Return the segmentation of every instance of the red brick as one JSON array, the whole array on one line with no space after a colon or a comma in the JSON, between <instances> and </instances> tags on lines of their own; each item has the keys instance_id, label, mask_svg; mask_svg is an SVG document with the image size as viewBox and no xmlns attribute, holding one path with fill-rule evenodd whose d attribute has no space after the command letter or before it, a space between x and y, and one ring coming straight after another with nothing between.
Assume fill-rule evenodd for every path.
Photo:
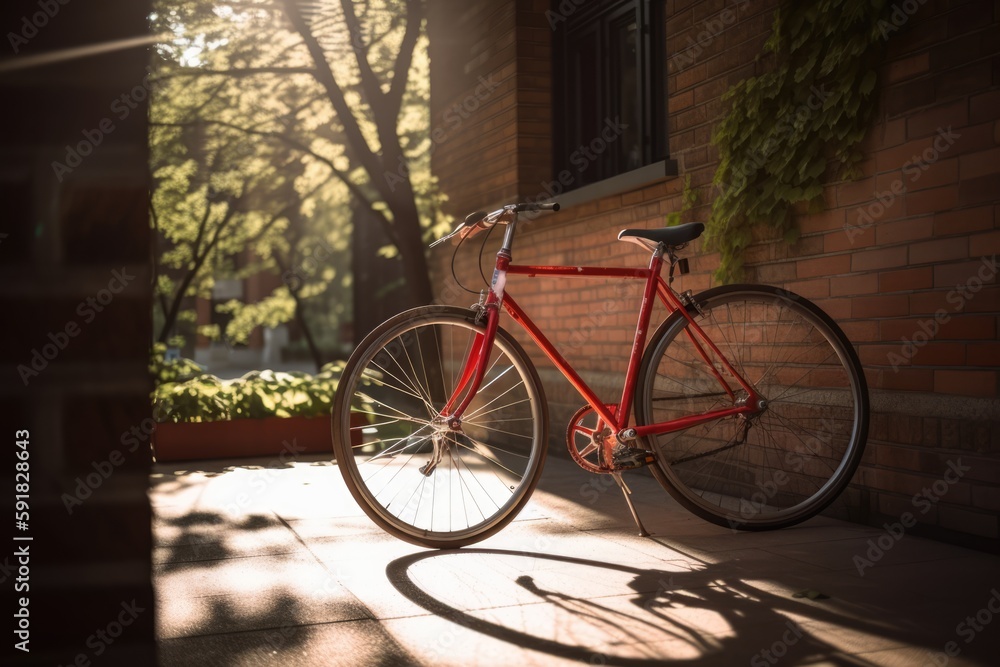
<instances>
[{"instance_id":1,"label":"red brick","mask_svg":"<svg viewBox=\"0 0 1000 667\"><path fill-rule=\"evenodd\" d=\"M799 228L802 234L808 234L821 231L844 229L845 223L844 209L835 208L825 210L820 213L802 216L798 218L798 222Z\"/></svg>"},{"instance_id":2,"label":"red brick","mask_svg":"<svg viewBox=\"0 0 1000 667\"><path fill-rule=\"evenodd\" d=\"M959 196L958 200L963 206L981 203L994 202L997 198L997 194L1000 190L1000 170L991 174L971 179L964 179L959 186Z\"/></svg>"},{"instance_id":3,"label":"red brick","mask_svg":"<svg viewBox=\"0 0 1000 667\"><path fill-rule=\"evenodd\" d=\"M934 235L960 234L993 228L994 222L994 206L981 206L974 208L968 208L955 211L949 211L937 213L933 216L934 222Z\"/></svg>"},{"instance_id":4,"label":"red brick","mask_svg":"<svg viewBox=\"0 0 1000 667\"><path fill-rule=\"evenodd\" d=\"M928 289L933 286L933 272L931 266L895 271L886 271L878 274L878 290L883 293Z\"/></svg>"},{"instance_id":5,"label":"red brick","mask_svg":"<svg viewBox=\"0 0 1000 667\"><path fill-rule=\"evenodd\" d=\"M935 137L942 128L955 127L962 127L968 124L968 104L966 99L961 100L923 110L918 113L914 113L907 118L907 138L912 139L923 137Z\"/></svg>"},{"instance_id":6,"label":"red brick","mask_svg":"<svg viewBox=\"0 0 1000 667\"><path fill-rule=\"evenodd\" d=\"M911 365L924 366L960 366L965 364L966 354L966 344L955 342L939 342L933 341L918 348L910 361Z\"/></svg>"},{"instance_id":7,"label":"red brick","mask_svg":"<svg viewBox=\"0 0 1000 667\"><path fill-rule=\"evenodd\" d=\"M865 366L891 366L890 355L899 355L901 346L899 342L891 344L882 344L862 345L858 346L858 354L860 362ZM908 363L902 365L908 366Z\"/></svg>"},{"instance_id":8,"label":"red brick","mask_svg":"<svg viewBox=\"0 0 1000 667\"><path fill-rule=\"evenodd\" d=\"M835 276L850 272L851 268L851 259L850 255L843 254L810 259L800 260L796 262L796 274L799 279L820 276Z\"/></svg>"},{"instance_id":9,"label":"red brick","mask_svg":"<svg viewBox=\"0 0 1000 667\"><path fill-rule=\"evenodd\" d=\"M984 150L966 155L960 157L960 175L963 180L975 178L996 173L1000 170L1000 148L993 148L988 150Z\"/></svg>"},{"instance_id":10,"label":"red brick","mask_svg":"<svg viewBox=\"0 0 1000 667\"><path fill-rule=\"evenodd\" d=\"M847 337L855 344L861 342L878 340L879 323L875 321L865 320L859 320L857 321L850 321L840 322L839 325Z\"/></svg>"},{"instance_id":11,"label":"red brick","mask_svg":"<svg viewBox=\"0 0 1000 667\"><path fill-rule=\"evenodd\" d=\"M875 231L876 242L880 245L890 245L896 243L931 237L934 218L928 216L920 218L912 218L904 220L882 223L876 226Z\"/></svg>"},{"instance_id":12,"label":"red brick","mask_svg":"<svg viewBox=\"0 0 1000 667\"><path fill-rule=\"evenodd\" d=\"M876 191L876 178L867 178L862 180L842 183L836 187L837 204L839 207L856 206L860 204L866 204L874 199Z\"/></svg>"},{"instance_id":13,"label":"red brick","mask_svg":"<svg viewBox=\"0 0 1000 667\"><path fill-rule=\"evenodd\" d=\"M928 146L933 147L933 139L921 138L919 139L912 139L898 146L883 149L877 152L875 156L877 173L889 172L901 169L905 163L922 159L921 155Z\"/></svg>"},{"instance_id":14,"label":"red brick","mask_svg":"<svg viewBox=\"0 0 1000 667\"><path fill-rule=\"evenodd\" d=\"M767 264L755 267L756 275L759 282L770 284L784 283L796 279L796 263L792 262L783 262L779 263Z\"/></svg>"},{"instance_id":15,"label":"red brick","mask_svg":"<svg viewBox=\"0 0 1000 667\"><path fill-rule=\"evenodd\" d=\"M940 99L960 97L964 99L970 94L989 88L993 82L992 78L993 72L991 63L986 59L960 67L958 67L935 75L935 91Z\"/></svg>"},{"instance_id":16,"label":"red brick","mask_svg":"<svg viewBox=\"0 0 1000 667\"><path fill-rule=\"evenodd\" d=\"M997 371L950 370L935 370L934 375L934 392L972 396L986 396L995 397L997 393Z\"/></svg>"},{"instance_id":17,"label":"red brick","mask_svg":"<svg viewBox=\"0 0 1000 667\"><path fill-rule=\"evenodd\" d=\"M955 237L911 244L909 248L909 264L936 263L968 257L969 245L969 238Z\"/></svg>"},{"instance_id":18,"label":"red brick","mask_svg":"<svg viewBox=\"0 0 1000 667\"><path fill-rule=\"evenodd\" d=\"M1000 287L992 286L981 288L972 300L966 303L965 311L969 313L1000 313Z\"/></svg>"},{"instance_id":19,"label":"red brick","mask_svg":"<svg viewBox=\"0 0 1000 667\"><path fill-rule=\"evenodd\" d=\"M948 288L954 288L965 285L973 278L986 279L990 283L995 283L997 279L995 273L991 278L989 274L994 273L992 265L981 260L974 260L937 266L933 267L935 287Z\"/></svg>"},{"instance_id":20,"label":"red brick","mask_svg":"<svg viewBox=\"0 0 1000 667\"><path fill-rule=\"evenodd\" d=\"M877 296L857 297L851 300L851 317L856 318L879 317L895 317L909 314L909 301L905 295L879 295Z\"/></svg>"},{"instance_id":21,"label":"red brick","mask_svg":"<svg viewBox=\"0 0 1000 667\"><path fill-rule=\"evenodd\" d=\"M900 180L896 180L896 190L888 190L871 193L867 200L846 209L845 217L848 226L859 227L865 227L870 225L874 222L901 218L906 214L904 202L906 197L904 183Z\"/></svg>"},{"instance_id":22,"label":"red brick","mask_svg":"<svg viewBox=\"0 0 1000 667\"><path fill-rule=\"evenodd\" d=\"M922 320L915 318L899 319L883 320L878 322L881 340L883 341L899 343L904 338L908 339L912 338L913 333L920 330L920 324Z\"/></svg>"},{"instance_id":23,"label":"red brick","mask_svg":"<svg viewBox=\"0 0 1000 667\"><path fill-rule=\"evenodd\" d=\"M825 313L838 322L851 317L851 299L845 298L826 298L824 299L817 299L813 302L825 312Z\"/></svg>"},{"instance_id":24,"label":"red brick","mask_svg":"<svg viewBox=\"0 0 1000 667\"><path fill-rule=\"evenodd\" d=\"M908 193L905 198L907 215L917 215L949 210L957 206L959 199L959 186L950 185L944 187L940 187Z\"/></svg>"},{"instance_id":25,"label":"red brick","mask_svg":"<svg viewBox=\"0 0 1000 667\"><path fill-rule=\"evenodd\" d=\"M970 122L976 124L1000 118L1000 90L993 90L972 96L970 100Z\"/></svg>"},{"instance_id":26,"label":"red brick","mask_svg":"<svg viewBox=\"0 0 1000 667\"><path fill-rule=\"evenodd\" d=\"M830 294L830 279L824 278L788 282L783 286L785 289L808 299L814 299L828 297Z\"/></svg>"},{"instance_id":27,"label":"red brick","mask_svg":"<svg viewBox=\"0 0 1000 667\"><path fill-rule=\"evenodd\" d=\"M969 237L969 246L973 253L978 256L988 256L1000 253L1000 230L974 235Z\"/></svg>"},{"instance_id":28,"label":"red brick","mask_svg":"<svg viewBox=\"0 0 1000 667\"><path fill-rule=\"evenodd\" d=\"M900 368L895 372L887 370L881 374L881 388L888 389L918 391L925 392L932 391L934 386L934 370L919 368Z\"/></svg>"},{"instance_id":29,"label":"red brick","mask_svg":"<svg viewBox=\"0 0 1000 667\"><path fill-rule=\"evenodd\" d=\"M836 277L830 280L829 293L833 296L846 296L864 294L872 294L879 291L878 278L877 274L871 273L854 275Z\"/></svg>"},{"instance_id":30,"label":"red brick","mask_svg":"<svg viewBox=\"0 0 1000 667\"><path fill-rule=\"evenodd\" d=\"M1000 367L1000 342L996 341L984 342L969 343L967 346L967 361L968 365L982 367L987 366Z\"/></svg>"},{"instance_id":31,"label":"red brick","mask_svg":"<svg viewBox=\"0 0 1000 667\"><path fill-rule=\"evenodd\" d=\"M928 71L930 62L929 52L923 50L923 52L898 60L889 63L886 69L886 73L885 84L895 83Z\"/></svg>"},{"instance_id":32,"label":"red brick","mask_svg":"<svg viewBox=\"0 0 1000 667\"><path fill-rule=\"evenodd\" d=\"M993 338L995 329L993 318L974 315L956 315L948 310L943 312L912 313L911 317L879 321L880 336L883 341L900 341L904 339L911 340L916 336L937 341L958 341L987 340Z\"/></svg>"},{"instance_id":33,"label":"red brick","mask_svg":"<svg viewBox=\"0 0 1000 667\"><path fill-rule=\"evenodd\" d=\"M875 147L879 150L900 145L905 141L906 122L906 118L897 118L874 126L869 136L875 143ZM870 173L875 173L874 165Z\"/></svg>"},{"instance_id":34,"label":"red brick","mask_svg":"<svg viewBox=\"0 0 1000 667\"><path fill-rule=\"evenodd\" d=\"M887 247L854 253L851 258L851 270L856 272L876 269L902 267L907 266L907 246Z\"/></svg>"},{"instance_id":35,"label":"red brick","mask_svg":"<svg viewBox=\"0 0 1000 667\"><path fill-rule=\"evenodd\" d=\"M690 106L694 103L694 96L691 90L670 96L669 103L670 108L674 110L678 110L686 108Z\"/></svg>"},{"instance_id":36,"label":"red brick","mask_svg":"<svg viewBox=\"0 0 1000 667\"><path fill-rule=\"evenodd\" d=\"M891 118L909 113L916 109L932 104L935 100L935 93L932 85L928 85L928 81L912 80L888 87L886 91L884 104L880 104ZM912 39L912 31L907 36Z\"/></svg>"},{"instance_id":37,"label":"red brick","mask_svg":"<svg viewBox=\"0 0 1000 667\"><path fill-rule=\"evenodd\" d=\"M871 246L875 244L875 235L870 227L867 229L852 229L846 230L842 229L825 234L823 238L823 252L830 253L847 250L858 249Z\"/></svg>"},{"instance_id":38,"label":"red brick","mask_svg":"<svg viewBox=\"0 0 1000 667\"><path fill-rule=\"evenodd\" d=\"M903 171L906 178L907 189L911 192L956 183L959 178L959 157L949 159L944 159L930 163L919 163L905 166Z\"/></svg>"},{"instance_id":39,"label":"red brick","mask_svg":"<svg viewBox=\"0 0 1000 667\"><path fill-rule=\"evenodd\" d=\"M952 146L948 150L949 157L979 152L985 147L993 145L995 130L993 121L962 128L956 128L955 132L959 135Z\"/></svg>"},{"instance_id":40,"label":"red brick","mask_svg":"<svg viewBox=\"0 0 1000 667\"><path fill-rule=\"evenodd\" d=\"M947 312L953 311L954 305L947 302L946 297L948 292L941 290L934 291L918 292L909 294L909 309L911 314L934 314L938 309L943 309Z\"/></svg>"},{"instance_id":41,"label":"red brick","mask_svg":"<svg viewBox=\"0 0 1000 667\"><path fill-rule=\"evenodd\" d=\"M986 340L995 338L996 330L996 321L994 317L966 314L957 314L940 323L940 328L935 337L940 340Z\"/></svg>"}]
</instances>

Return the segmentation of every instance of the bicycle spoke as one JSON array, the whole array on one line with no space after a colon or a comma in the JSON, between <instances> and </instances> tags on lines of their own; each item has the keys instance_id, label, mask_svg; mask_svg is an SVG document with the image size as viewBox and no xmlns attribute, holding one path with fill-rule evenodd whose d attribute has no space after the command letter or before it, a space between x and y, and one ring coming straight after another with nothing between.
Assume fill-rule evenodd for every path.
<instances>
[{"instance_id":1,"label":"bicycle spoke","mask_svg":"<svg viewBox=\"0 0 1000 667\"><path fill-rule=\"evenodd\" d=\"M461 545L473 542L512 519L537 481L544 455L544 405L530 363L508 336L500 336L490 351L481 382L464 417L462 431L453 431L435 418L462 376L480 329L458 309L431 307L424 312L449 311L447 315L436 317L400 317L382 326L383 336L372 334L369 347L356 351L342 377L335 404L335 422L344 434L334 440L337 458L352 493L372 519L395 535L425 546ZM348 435L364 433L364 442L351 446Z\"/></svg>"},{"instance_id":2,"label":"bicycle spoke","mask_svg":"<svg viewBox=\"0 0 1000 667\"><path fill-rule=\"evenodd\" d=\"M831 321L804 300L772 287L718 287L699 296L704 316L698 321L706 337L714 342L733 368L767 400L759 410L739 419L723 418L652 438L662 482L682 504L706 519L725 526L779 527L799 522L827 506L847 483L860 458L865 426L857 423L867 409L860 366ZM674 317L649 344L653 361L644 373L636 407L637 417L643 424L708 412L713 404L726 404L725 399L706 390L699 378L713 374L687 335L688 321Z\"/></svg>"}]
</instances>

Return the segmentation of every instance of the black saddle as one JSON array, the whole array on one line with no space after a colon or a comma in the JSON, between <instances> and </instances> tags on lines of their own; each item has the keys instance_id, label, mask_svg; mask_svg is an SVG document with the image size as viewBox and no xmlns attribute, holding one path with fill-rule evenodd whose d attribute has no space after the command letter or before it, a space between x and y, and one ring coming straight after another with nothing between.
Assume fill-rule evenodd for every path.
<instances>
[{"instance_id":1,"label":"black saddle","mask_svg":"<svg viewBox=\"0 0 1000 667\"><path fill-rule=\"evenodd\" d=\"M654 229L626 229L621 231L618 236L619 241L629 238L645 239L658 244L662 243L668 246L679 246L697 238L703 233L705 226L700 222L691 222L669 227Z\"/></svg>"}]
</instances>

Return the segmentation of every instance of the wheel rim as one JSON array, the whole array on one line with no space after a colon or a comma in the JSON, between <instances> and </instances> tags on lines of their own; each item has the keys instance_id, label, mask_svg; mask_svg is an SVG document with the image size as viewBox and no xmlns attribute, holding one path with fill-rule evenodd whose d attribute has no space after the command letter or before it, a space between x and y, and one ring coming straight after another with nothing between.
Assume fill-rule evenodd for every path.
<instances>
[{"instance_id":1,"label":"wheel rim","mask_svg":"<svg viewBox=\"0 0 1000 667\"><path fill-rule=\"evenodd\" d=\"M760 412L748 420L738 416L719 420L678 432L650 437L661 467L674 489L705 516L721 518L733 528L792 523L814 514L834 499L857 465L857 449L863 433L861 380L847 351L825 321L800 303L779 294L737 292L710 297L696 321L742 376L748 379L765 400ZM699 355L688 335L687 319L679 319L663 338L653 358L660 362L644 379L648 424L734 405ZM740 400L746 394L713 356L714 366Z\"/></svg>"},{"instance_id":2,"label":"wheel rim","mask_svg":"<svg viewBox=\"0 0 1000 667\"><path fill-rule=\"evenodd\" d=\"M361 357L342 388L349 392L351 420L354 424L344 436L344 442L361 442L352 447L352 455L340 463L352 478L363 507L394 528L418 540L461 541L488 531L512 514L532 487L539 462L543 425L540 399L526 363L498 334L479 392L464 413L460 432L435 419L459 379L466 356L481 328L454 318L422 319L388 331Z\"/></svg>"}]
</instances>

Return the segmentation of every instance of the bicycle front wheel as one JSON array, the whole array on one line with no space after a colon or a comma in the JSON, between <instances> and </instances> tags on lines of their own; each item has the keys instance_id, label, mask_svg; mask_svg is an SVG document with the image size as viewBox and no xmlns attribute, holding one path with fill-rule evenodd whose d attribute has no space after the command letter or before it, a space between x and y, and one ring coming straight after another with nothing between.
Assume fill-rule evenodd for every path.
<instances>
[{"instance_id":1,"label":"bicycle front wheel","mask_svg":"<svg viewBox=\"0 0 1000 667\"><path fill-rule=\"evenodd\" d=\"M333 440L337 460L349 490L367 515L388 532L408 542L434 548L460 547L487 538L512 520L526 503L539 478L546 453L547 409L538 376L519 343L499 328L480 389L464 413L459 431L434 421L458 384L470 351L483 330L471 310L444 306L428 306L404 312L381 325L360 344L345 368L333 407Z\"/></svg>"},{"instance_id":2,"label":"bicycle front wheel","mask_svg":"<svg viewBox=\"0 0 1000 667\"><path fill-rule=\"evenodd\" d=\"M652 472L673 497L692 512L713 523L741 530L761 530L785 527L803 521L827 507L848 484L860 460L868 429L868 396L862 368L848 339L831 318L808 300L776 287L756 285L732 285L711 289L696 296L687 311L733 367L766 401L763 411L749 418L734 415L675 432L647 437L647 447L657 453ZM636 410L638 424L650 424L735 406L746 393L693 330L688 320L679 311L668 318L655 332L645 354L638 386Z\"/></svg>"}]
</instances>

